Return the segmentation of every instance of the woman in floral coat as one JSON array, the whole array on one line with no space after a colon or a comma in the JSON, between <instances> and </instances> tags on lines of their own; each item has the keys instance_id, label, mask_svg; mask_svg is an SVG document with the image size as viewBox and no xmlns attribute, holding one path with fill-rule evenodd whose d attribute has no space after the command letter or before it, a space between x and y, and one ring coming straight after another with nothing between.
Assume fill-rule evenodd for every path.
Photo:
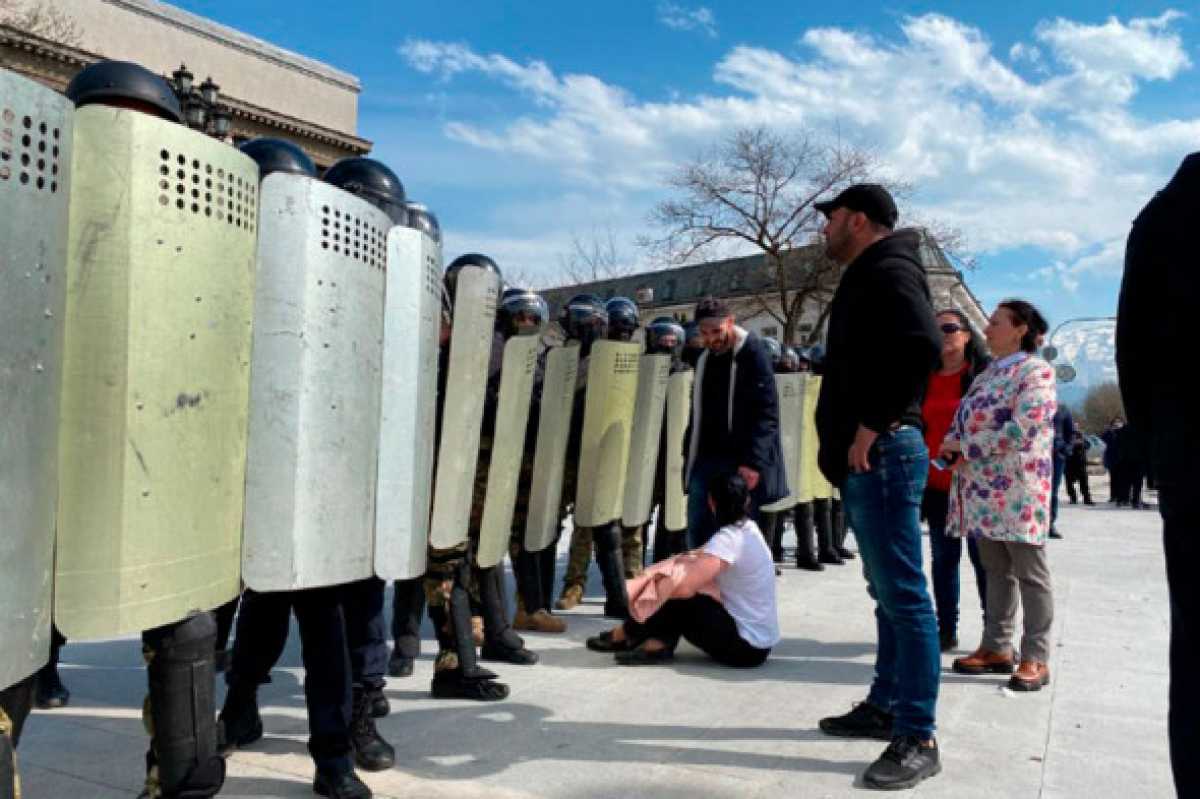
<instances>
[{"instance_id":1,"label":"woman in floral coat","mask_svg":"<svg viewBox=\"0 0 1200 799\"><path fill-rule=\"evenodd\" d=\"M998 673L1011 674L1010 689L1034 692L1049 682L1049 635L1054 612L1045 545L1049 530L1052 468L1053 417L1057 406L1053 368L1033 354L1048 325L1042 315L1028 302L1007 299L998 306L985 330L985 339L995 358L970 387L941 448L942 459L953 462L955 472L950 497L946 534L978 539L980 556L987 576L987 609L983 638L978 651L954 661L954 671L970 674ZM1018 604L1023 608L1024 634L1020 645L1021 661L1014 673L1012 641Z\"/></svg>"}]
</instances>

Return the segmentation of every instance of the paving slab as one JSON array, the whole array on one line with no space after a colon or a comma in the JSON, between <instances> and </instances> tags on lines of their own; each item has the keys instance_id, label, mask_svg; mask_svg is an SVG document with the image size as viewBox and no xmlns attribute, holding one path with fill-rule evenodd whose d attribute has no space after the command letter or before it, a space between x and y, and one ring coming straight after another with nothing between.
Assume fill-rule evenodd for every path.
<instances>
[{"instance_id":1,"label":"paving slab","mask_svg":"<svg viewBox=\"0 0 1200 799\"><path fill-rule=\"evenodd\" d=\"M397 768L363 777L379 797L595 799L645 795L663 799L842 797L867 795L859 775L884 744L826 738L816 727L820 717L844 712L864 697L872 672L875 623L857 560L816 574L785 567L777 583L783 640L763 668L744 671L723 669L685 645L671 665L636 669L616 667L608 657L585 650L584 639L612 624L601 618L602 588L593 570L585 603L563 615L570 625L566 635L526 635L542 662L532 668L490 664L512 686L512 698L499 704L432 700L428 693L435 644L428 629L414 676L388 682L392 713L377 725L397 750ZM944 773L899 796L1034 799L1156 798L1172 796L1166 734L1168 609L1157 512L1068 505L1064 498L1059 526L1066 538L1049 544L1056 603L1050 687L1027 696L1004 690L1002 678L955 675L946 656L939 710ZM63 678L73 693L70 707L33 715L19 754L28 799L114 799L138 794L145 741L140 710L146 680L136 639L68 644L63 653ZM312 766L305 747L307 727L295 631L284 657L260 695L267 737L230 758L226 797L311 797ZM967 652L980 636L980 611L972 573L964 557L960 641Z\"/></svg>"}]
</instances>

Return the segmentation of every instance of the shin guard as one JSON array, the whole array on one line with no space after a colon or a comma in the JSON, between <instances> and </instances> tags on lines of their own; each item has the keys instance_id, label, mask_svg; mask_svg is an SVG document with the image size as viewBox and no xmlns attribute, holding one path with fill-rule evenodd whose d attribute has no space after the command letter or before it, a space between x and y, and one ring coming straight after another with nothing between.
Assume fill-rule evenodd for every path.
<instances>
[{"instance_id":1,"label":"shin guard","mask_svg":"<svg viewBox=\"0 0 1200 799\"><path fill-rule=\"evenodd\" d=\"M614 521L604 526L593 528L592 535L596 545L596 555L606 594L604 615L625 620L629 619L628 600L624 575L624 567L621 549L621 529L619 523Z\"/></svg>"}]
</instances>

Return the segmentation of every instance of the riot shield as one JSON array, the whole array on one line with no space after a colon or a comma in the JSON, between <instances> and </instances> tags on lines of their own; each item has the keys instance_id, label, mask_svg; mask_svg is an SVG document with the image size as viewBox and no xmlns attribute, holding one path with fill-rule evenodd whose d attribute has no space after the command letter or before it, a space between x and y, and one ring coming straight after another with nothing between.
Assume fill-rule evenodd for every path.
<instances>
[{"instance_id":1,"label":"riot shield","mask_svg":"<svg viewBox=\"0 0 1200 799\"><path fill-rule=\"evenodd\" d=\"M496 274L474 266L462 268L457 278L453 325L438 447L430 541L435 548L448 549L466 541L468 533L494 324L500 281Z\"/></svg>"},{"instance_id":2,"label":"riot shield","mask_svg":"<svg viewBox=\"0 0 1200 799\"><path fill-rule=\"evenodd\" d=\"M495 423L476 561L480 567L489 568L499 563L507 551L511 535L514 510L520 475L540 338L535 335L513 337L505 345Z\"/></svg>"},{"instance_id":3,"label":"riot shield","mask_svg":"<svg viewBox=\"0 0 1200 799\"><path fill-rule=\"evenodd\" d=\"M231 599L240 589L239 567L244 490L256 231L258 224L258 172L254 161L223 142L143 113L91 104L75 112L61 422L55 616L62 633L74 639L118 636L179 621L196 609L210 609Z\"/></svg>"},{"instance_id":4,"label":"riot shield","mask_svg":"<svg viewBox=\"0 0 1200 799\"><path fill-rule=\"evenodd\" d=\"M774 503L764 506L763 510L771 512L781 512L794 506L799 500L799 480L802 468L800 447L803 401L801 394L804 389L801 373L775 375L779 402L779 424L782 453L789 492L787 496Z\"/></svg>"},{"instance_id":5,"label":"riot shield","mask_svg":"<svg viewBox=\"0 0 1200 799\"><path fill-rule=\"evenodd\" d=\"M378 478L375 529L375 573L384 580L411 579L425 572L428 541L435 437L431 433L436 426L437 377L443 265L441 247L425 233L406 227L393 227L389 233Z\"/></svg>"},{"instance_id":6,"label":"riot shield","mask_svg":"<svg viewBox=\"0 0 1200 799\"><path fill-rule=\"evenodd\" d=\"M378 454L385 274L389 218L365 201L315 178L275 172L262 182L247 471L243 568L244 581L257 591L295 590L343 583L371 576L374 565L374 503Z\"/></svg>"},{"instance_id":7,"label":"riot shield","mask_svg":"<svg viewBox=\"0 0 1200 799\"><path fill-rule=\"evenodd\" d=\"M585 527L595 527L607 524L621 517L630 446L639 367L639 344L627 342L601 341L594 345L590 355L576 498L573 517L576 524Z\"/></svg>"},{"instance_id":8,"label":"riot shield","mask_svg":"<svg viewBox=\"0 0 1200 799\"><path fill-rule=\"evenodd\" d=\"M645 524L650 518L665 408L668 378L672 359L670 355L642 355L639 361L639 370L629 458L621 518L624 526L633 527Z\"/></svg>"},{"instance_id":9,"label":"riot shield","mask_svg":"<svg viewBox=\"0 0 1200 799\"><path fill-rule=\"evenodd\" d=\"M815 413L821 386L822 377L818 375L812 375L809 379L807 400L811 407L812 455L812 462L811 466L813 497L817 499L827 499L835 497L835 490L833 486L826 478L818 466L819 444L819 438L816 431Z\"/></svg>"},{"instance_id":10,"label":"riot shield","mask_svg":"<svg viewBox=\"0 0 1200 799\"><path fill-rule=\"evenodd\" d=\"M802 373L802 403L801 414L802 418L800 446L801 450L800 458L801 462L798 503L809 503L816 497L816 482L819 471L817 460L818 443L815 420L815 413L819 391L819 382L816 376Z\"/></svg>"},{"instance_id":11,"label":"riot shield","mask_svg":"<svg viewBox=\"0 0 1200 799\"><path fill-rule=\"evenodd\" d=\"M571 426L580 350L577 345L553 349L547 354L542 389L525 537L525 549L531 552L541 551L551 544L556 537L561 519L563 477Z\"/></svg>"},{"instance_id":12,"label":"riot shield","mask_svg":"<svg viewBox=\"0 0 1200 799\"><path fill-rule=\"evenodd\" d=\"M4 563L0 591L0 688L15 684L40 667L48 658L51 615L60 393L72 140L72 104L57 92L0 69L0 393L0 563Z\"/></svg>"},{"instance_id":13,"label":"riot shield","mask_svg":"<svg viewBox=\"0 0 1200 799\"><path fill-rule=\"evenodd\" d=\"M666 451L664 460L665 476L664 502L662 511L665 528L674 531L686 530L688 525L687 508L687 498L682 480L687 458L683 450L685 437L692 410L692 392L695 373L689 370L671 375L668 382L666 409L666 434L664 444Z\"/></svg>"}]
</instances>

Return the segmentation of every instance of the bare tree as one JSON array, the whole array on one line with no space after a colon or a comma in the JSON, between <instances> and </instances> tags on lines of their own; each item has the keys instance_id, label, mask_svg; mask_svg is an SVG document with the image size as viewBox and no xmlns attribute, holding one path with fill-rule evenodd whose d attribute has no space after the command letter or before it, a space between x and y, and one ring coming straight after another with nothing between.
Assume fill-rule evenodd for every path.
<instances>
[{"instance_id":1,"label":"bare tree","mask_svg":"<svg viewBox=\"0 0 1200 799\"><path fill-rule=\"evenodd\" d=\"M563 285L595 282L631 274L634 269L633 260L620 251L616 234L611 227L593 228L586 237L575 231L571 237L571 252L559 256L559 283Z\"/></svg>"},{"instance_id":2,"label":"bare tree","mask_svg":"<svg viewBox=\"0 0 1200 799\"><path fill-rule=\"evenodd\" d=\"M46 2L24 3L19 0L0 0L0 22L17 29L51 41L70 46L78 45L81 41L82 31L74 19Z\"/></svg>"},{"instance_id":3,"label":"bare tree","mask_svg":"<svg viewBox=\"0 0 1200 799\"><path fill-rule=\"evenodd\" d=\"M1109 381L1096 386L1089 391L1083 401L1081 410L1076 421L1088 434L1098 434L1108 429L1113 418L1117 416L1124 416L1124 407L1119 387L1116 382Z\"/></svg>"},{"instance_id":4,"label":"bare tree","mask_svg":"<svg viewBox=\"0 0 1200 799\"><path fill-rule=\"evenodd\" d=\"M908 186L881 179L877 163L870 153L836 138L826 139L810 132L785 137L757 128L739 130L714 150L680 166L667 179L676 196L658 203L651 213L651 223L662 232L657 237L645 236L638 241L654 258L679 265L723 250L752 248L762 253L770 279L771 293L757 299L758 311L770 315L783 327L783 342L797 343L800 321L808 310L818 315L809 338L818 336L842 270L814 244L824 220L813 204L849 184L870 180L883 183L899 196L907 194Z\"/></svg>"}]
</instances>

